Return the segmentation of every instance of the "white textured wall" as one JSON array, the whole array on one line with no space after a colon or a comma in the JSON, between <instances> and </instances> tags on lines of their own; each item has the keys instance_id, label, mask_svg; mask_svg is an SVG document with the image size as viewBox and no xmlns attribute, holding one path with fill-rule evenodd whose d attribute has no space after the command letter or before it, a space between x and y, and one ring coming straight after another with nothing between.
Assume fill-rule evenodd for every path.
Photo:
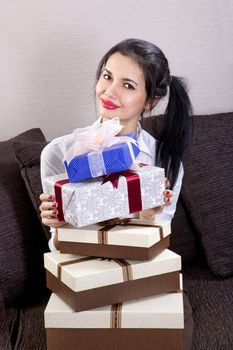
<instances>
[{"instance_id":1,"label":"white textured wall","mask_svg":"<svg viewBox=\"0 0 233 350\"><path fill-rule=\"evenodd\" d=\"M0 115L1 121L0 140L4 140L32 127L40 126L48 139L70 132L75 128L85 126L93 122L96 117L93 98L93 86L96 66L105 51L119 41L128 37L137 37L151 41L160 46L169 59L172 74L188 77L191 97L196 114L233 111L233 0L80 0L1 0L0 5ZM163 104L158 111L162 110Z\"/></svg>"}]
</instances>

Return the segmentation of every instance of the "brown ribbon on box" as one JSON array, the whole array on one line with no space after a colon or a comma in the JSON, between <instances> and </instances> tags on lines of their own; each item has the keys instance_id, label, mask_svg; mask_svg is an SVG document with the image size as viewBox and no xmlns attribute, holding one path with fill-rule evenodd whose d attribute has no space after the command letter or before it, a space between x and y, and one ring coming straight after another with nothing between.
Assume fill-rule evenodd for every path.
<instances>
[{"instance_id":1,"label":"brown ribbon on box","mask_svg":"<svg viewBox=\"0 0 233 350\"><path fill-rule=\"evenodd\" d=\"M69 181L68 179L65 179L57 181L54 188L56 201L58 205L57 207L58 213L58 215L57 216L59 221L64 221L63 205L62 202L62 186L65 184L69 183Z\"/></svg>"},{"instance_id":2,"label":"brown ribbon on box","mask_svg":"<svg viewBox=\"0 0 233 350\"><path fill-rule=\"evenodd\" d=\"M159 228L160 238L160 240L164 238L163 229L162 225L157 224L152 221L146 220L138 220L134 222L134 220L130 219L113 219L99 224L105 225L99 229L98 232L98 244L108 245L108 232L113 228L118 225L122 225L124 226L128 225L150 227L154 227Z\"/></svg>"},{"instance_id":3,"label":"brown ribbon on box","mask_svg":"<svg viewBox=\"0 0 233 350\"><path fill-rule=\"evenodd\" d=\"M122 176L126 178L128 197L129 212L130 214L140 212L142 209L141 187L140 184L140 177L134 170L128 169L129 170L124 170L117 173L111 173L105 176L102 185L107 182L110 181L115 189L119 188L118 187L119 180L120 176Z\"/></svg>"},{"instance_id":4,"label":"brown ribbon on box","mask_svg":"<svg viewBox=\"0 0 233 350\"><path fill-rule=\"evenodd\" d=\"M122 308L123 304L121 303L116 303L118 304L113 304L111 307L111 318L110 316L111 321L110 328L121 328L122 318Z\"/></svg>"},{"instance_id":5,"label":"brown ribbon on box","mask_svg":"<svg viewBox=\"0 0 233 350\"><path fill-rule=\"evenodd\" d=\"M133 280L133 272L132 267L126 260L122 259L114 259L114 261L120 265L122 267L123 277L124 282L130 281Z\"/></svg>"},{"instance_id":6,"label":"brown ribbon on box","mask_svg":"<svg viewBox=\"0 0 233 350\"><path fill-rule=\"evenodd\" d=\"M128 262L123 259L114 259L115 262L122 267L122 271L124 283L125 282L133 280L133 275L132 266ZM82 257L84 258L79 258L72 260L62 262L58 263L57 270L57 276L60 281L61 279L61 275L62 267L65 266L69 265L83 262L88 261L95 260L99 258L93 257ZM101 258L104 260L105 260L105 258ZM109 261L113 259L108 259Z\"/></svg>"},{"instance_id":7,"label":"brown ribbon on box","mask_svg":"<svg viewBox=\"0 0 233 350\"><path fill-rule=\"evenodd\" d=\"M141 188L140 187L140 176L134 171L129 169L127 170L116 173L112 173L105 176L103 181L102 185L106 182L110 181L115 189L118 187L119 177L123 176L126 178L128 194L129 206L129 213L136 213L142 210ZM63 205L62 200L62 186L69 183L69 179L63 179L56 182L54 186L55 195L56 201L58 205L57 209L59 214L57 216L59 221L64 221ZM139 166L141 167L146 166L146 164L140 163Z\"/></svg>"},{"instance_id":8,"label":"brown ribbon on box","mask_svg":"<svg viewBox=\"0 0 233 350\"><path fill-rule=\"evenodd\" d=\"M85 262L86 261L90 261L96 259L96 257L82 257L84 258L79 258L72 260L62 262L58 263L57 270L57 276L60 281L61 279L61 275L62 267L65 266L77 263Z\"/></svg>"}]
</instances>

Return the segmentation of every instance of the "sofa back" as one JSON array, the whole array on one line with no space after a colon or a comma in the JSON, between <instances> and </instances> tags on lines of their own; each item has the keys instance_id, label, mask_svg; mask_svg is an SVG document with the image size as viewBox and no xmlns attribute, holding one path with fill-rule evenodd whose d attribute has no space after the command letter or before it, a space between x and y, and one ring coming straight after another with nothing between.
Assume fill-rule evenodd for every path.
<instances>
[{"instance_id":1,"label":"sofa back","mask_svg":"<svg viewBox=\"0 0 233 350\"><path fill-rule=\"evenodd\" d=\"M26 298L35 296L35 294L40 294L41 290L45 288L45 274L43 266L43 254L47 249L47 240L43 232L42 227L28 193L28 189L22 176L21 168L15 154L14 143L19 141L30 145L31 152L29 156L32 160L36 152L36 145L41 143L45 144L45 139L43 133L38 127L27 131L7 141L0 142L0 166L1 170L0 185L0 194L1 198L0 205L0 231L1 235L0 254L0 292L6 304L14 303ZM38 176L34 178L34 185L37 181L40 185L39 171ZM30 163L30 170L32 166Z\"/></svg>"},{"instance_id":2,"label":"sofa back","mask_svg":"<svg viewBox=\"0 0 233 350\"><path fill-rule=\"evenodd\" d=\"M233 112L210 115L197 115L193 117L193 125L192 140L185 154L183 162L185 173L181 192L172 226L172 233L171 248L182 256L184 262L197 258L200 260L204 252L204 257L211 271L216 275L222 277L228 277L233 275L233 256L232 252L233 246L232 221L233 215L232 199L233 189ZM165 117L160 115L147 118L142 122L143 128L156 138Z\"/></svg>"}]
</instances>

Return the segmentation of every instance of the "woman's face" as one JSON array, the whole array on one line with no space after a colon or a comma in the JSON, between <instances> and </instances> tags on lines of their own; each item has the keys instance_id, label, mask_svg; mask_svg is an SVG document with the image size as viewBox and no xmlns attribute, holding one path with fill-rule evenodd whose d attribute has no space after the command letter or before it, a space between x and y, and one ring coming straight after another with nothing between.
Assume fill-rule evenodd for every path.
<instances>
[{"instance_id":1,"label":"woman's face","mask_svg":"<svg viewBox=\"0 0 233 350\"><path fill-rule=\"evenodd\" d=\"M147 97L145 86L145 81L143 72L137 63L132 58L123 55L117 52L110 57L102 71L96 86L96 102L103 120L103 121L118 117L123 125L128 126L136 126L141 114L145 108L148 108Z\"/></svg>"}]
</instances>

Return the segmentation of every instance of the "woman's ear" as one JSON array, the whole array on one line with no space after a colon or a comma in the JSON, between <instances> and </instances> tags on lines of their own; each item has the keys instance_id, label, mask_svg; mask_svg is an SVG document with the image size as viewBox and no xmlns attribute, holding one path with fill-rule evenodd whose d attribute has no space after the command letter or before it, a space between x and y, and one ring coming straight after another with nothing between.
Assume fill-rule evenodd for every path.
<instances>
[{"instance_id":1,"label":"woman's ear","mask_svg":"<svg viewBox=\"0 0 233 350\"><path fill-rule=\"evenodd\" d=\"M145 105L145 111L149 112L149 111L155 107L159 101L161 97L160 96L156 96L152 101L150 100L147 101Z\"/></svg>"}]
</instances>

